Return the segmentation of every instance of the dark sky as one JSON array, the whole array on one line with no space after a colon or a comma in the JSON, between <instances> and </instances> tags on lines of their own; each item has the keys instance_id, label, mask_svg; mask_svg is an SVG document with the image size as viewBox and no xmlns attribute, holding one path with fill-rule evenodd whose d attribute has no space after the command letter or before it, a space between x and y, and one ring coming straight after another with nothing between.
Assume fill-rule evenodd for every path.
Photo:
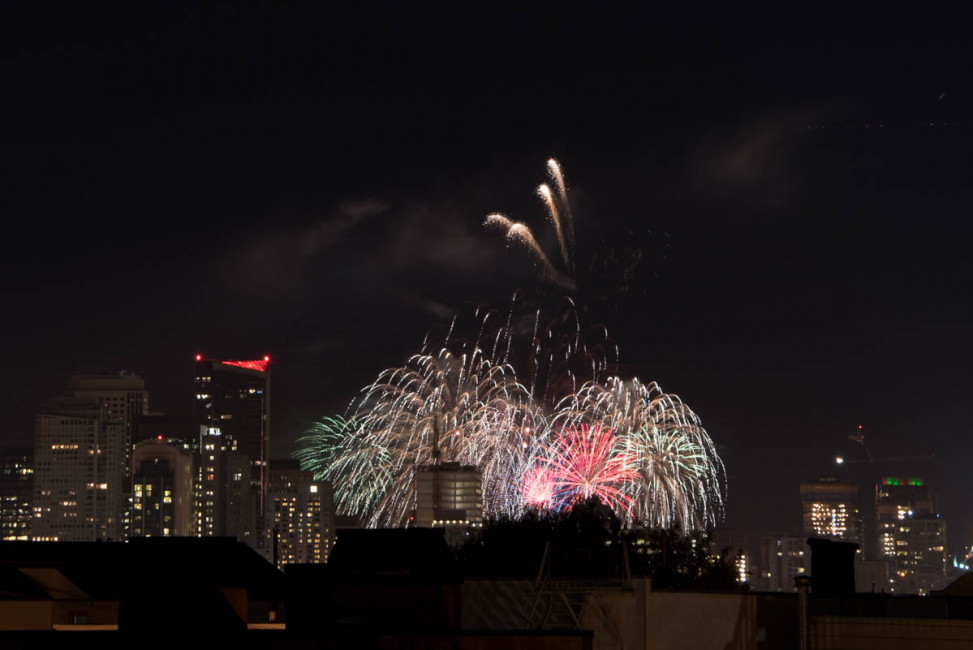
<instances>
[{"instance_id":1,"label":"dark sky","mask_svg":"<svg viewBox=\"0 0 973 650\"><path fill-rule=\"evenodd\" d=\"M0 442L21 445L31 441L33 413L73 373L131 370L146 377L153 411L190 412L194 353L228 357L273 356L274 453L286 456L296 435L314 418L341 411L361 386L420 347L425 332L443 329L452 311L474 301L504 310L515 290L545 290L526 256L480 225L496 209L530 223L553 255L553 240L534 192L550 155L564 165L584 256L637 245L644 255L631 290L590 313L611 332L630 371L679 395L698 413L721 451L729 474L728 523L751 532L799 529L798 482L831 470L830 460L861 423L874 457L936 454L930 476L950 525L950 546L970 543L969 486L971 365L971 143L970 41L943 29L866 16L683 15L655 10L567 5L455 7L442 11L377 6L353 9L284 3L276 7L4 3L0 9L2 212L6 229L2 326L8 343L0 387Z\"/></svg>"}]
</instances>

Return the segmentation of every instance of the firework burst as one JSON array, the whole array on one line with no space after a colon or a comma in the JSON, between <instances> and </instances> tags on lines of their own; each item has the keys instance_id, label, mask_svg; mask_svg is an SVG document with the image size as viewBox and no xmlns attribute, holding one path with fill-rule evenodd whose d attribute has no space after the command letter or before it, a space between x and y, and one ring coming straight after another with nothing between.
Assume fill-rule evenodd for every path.
<instances>
[{"instance_id":1,"label":"firework burst","mask_svg":"<svg viewBox=\"0 0 973 650\"><path fill-rule=\"evenodd\" d=\"M588 382L574 395L561 401L552 422L554 426L570 426L583 423L613 430L619 438L620 453L628 456L640 477L626 488L634 506L632 510L633 522L658 527L678 526L684 530L700 529L712 524L722 515L724 479L723 466L712 441L697 416L678 396L665 393L657 383L643 384L636 379L626 381L613 376L606 383Z\"/></svg>"},{"instance_id":2,"label":"firework burst","mask_svg":"<svg viewBox=\"0 0 973 650\"><path fill-rule=\"evenodd\" d=\"M477 466L481 476L484 515L519 515L526 507L559 510L594 496L613 509L626 524L681 528L685 532L713 525L722 514L725 485L724 466L697 415L675 395L665 393L657 384L619 378L619 349L604 327L586 328L574 298L563 296L553 320L542 316L542 309L519 298L516 292L508 314L477 307L472 315L459 313L442 340L408 359L404 366L386 369L352 401L346 418L329 418L313 425L300 440L298 455L304 468L333 483L339 513L362 515L367 525L384 528L405 525L417 506L415 473L422 467L445 463ZM485 226L503 231L508 243L524 247L540 266L543 279L575 294L575 232L564 177L556 159L546 163L551 182L537 188L556 236L560 255L557 269L528 226L497 213L487 216ZM626 293L642 255L635 246L603 259L599 264L622 268L612 290Z\"/></svg>"},{"instance_id":3,"label":"firework burst","mask_svg":"<svg viewBox=\"0 0 973 650\"><path fill-rule=\"evenodd\" d=\"M526 496L537 502L537 498L543 495L548 481L551 487L550 504L555 509L562 509L594 496L617 511L631 516L632 500L626 486L639 478L633 466L633 456L619 448L613 431L598 425L589 426L583 424L577 427L569 427L556 436L550 444L545 446L536 460L538 464L534 480L528 487L533 492Z\"/></svg>"}]
</instances>

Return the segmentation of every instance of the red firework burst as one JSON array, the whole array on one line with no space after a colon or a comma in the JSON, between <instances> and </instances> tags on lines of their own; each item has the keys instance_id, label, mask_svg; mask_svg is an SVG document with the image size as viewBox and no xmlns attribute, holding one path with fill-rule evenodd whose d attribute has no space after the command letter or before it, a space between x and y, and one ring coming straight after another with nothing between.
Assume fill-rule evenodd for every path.
<instances>
[{"instance_id":1,"label":"red firework burst","mask_svg":"<svg viewBox=\"0 0 973 650\"><path fill-rule=\"evenodd\" d=\"M551 506L555 490L555 484L553 480L552 473L545 467L535 467L524 476L522 483L522 493L525 501L530 507L547 508Z\"/></svg>"},{"instance_id":2,"label":"red firework burst","mask_svg":"<svg viewBox=\"0 0 973 650\"><path fill-rule=\"evenodd\" d=\"M536 471L544 473L551 486L550 504L559 509L594 496L617 511L631 514L632 498L622 490L625 485L639 479L631 454L617 451L613 430L596 425L591 427L582 424L579 428L570 427L562 431L553 442L537 460L541 465Z\"/></svg>"}]
</instances>

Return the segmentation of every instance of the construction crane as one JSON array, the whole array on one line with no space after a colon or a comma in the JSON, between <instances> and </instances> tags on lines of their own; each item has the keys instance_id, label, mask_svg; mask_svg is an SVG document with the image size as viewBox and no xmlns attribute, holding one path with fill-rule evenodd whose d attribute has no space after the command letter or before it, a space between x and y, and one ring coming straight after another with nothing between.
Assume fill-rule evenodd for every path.
<instances>
[{"instance_id":1,"label":"construction crane","mask_svg":"<svg viewBox=\"0 0 973 650\"><path fill-rule=\"evenodd\" d=\"M864 452L866 458L860 459L847 459L840 455L835 457L835 465L854 464L858 463L872 465L876 463L909 461L924 460L935 460L935 454L920 454L900 456L885 456L877 458L873 457L866 443L862 425L858 425L856 432L849 435L849 440L860 445Z\"/></svg>"}]
</instances>

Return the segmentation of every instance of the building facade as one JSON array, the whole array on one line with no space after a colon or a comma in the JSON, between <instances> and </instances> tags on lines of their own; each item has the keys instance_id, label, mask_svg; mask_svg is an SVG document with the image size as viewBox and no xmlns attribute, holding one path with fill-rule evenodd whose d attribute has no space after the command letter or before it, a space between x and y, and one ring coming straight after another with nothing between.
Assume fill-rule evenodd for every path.
<instances>
[{"instance_id":1,"label":"building facade","mask_svg":"<svg viewBox=\"0 0 973 650\"><path fill-rule=\"evenodd\" d=\"M857 543L861 549L863 542L863 521L857 485L853 483L840 482L831 478L823 478L815 482L802 482L800 487L803 515L804 536Z\"/></svg>"},{"instance_id":2,"label":"building facade","mask_svg":"<svg viewBox=\"0 0 973 650\"><path fill-rule=\"evenodd\" d=\"M32 512L31 508L34 476L33 447L25 448L9 448L0 450L0 540L13 541L26 541L30 539Z\"/></svg>"},{"instance_id":3,"label":"building facade","mask_svg":"<svg viewBox=\"0 0 973 650\"><path fill-rule=\"evenodd\" d=\"M335 541L335 515L333 491L330 482L314 480L312 472L301 470L295 461L275 461L271 467L266 509L268 518L267 527L271 538L269 544L275 564L280 568L287 564L318 564L326 562Z\"/></svg>"},{"instance_id":4,"label":"building facade","mask_svg":"<svg viewBox=\"0 0 973 650\"><path fill-rule=\"evenodd\" d=\"M127 456L125 426L111 417L105 402L92 396L80 397L67 396L50 400L35 420L33 515L30 539L37 541L90 541L123 539Z\"/></svg>"},{"instance_id":5,"label":"building facade","mask_svg":"<svg viewBox=\"0 0 973 650\"><path fill-rule=\"evenodd\" d=\"M192 452L170 444L162 439L142 441L136 444L133 454L133 499L132 536L147 537L176 536L192 536L196 534L194 511L194 484L195 472Z\"/></svg>"},{"instance_id":6,"label":"building facade","mask_svg":"<svg viewBox=\"0 0 973 650\"><path fill-rule=\"evenodd\" d=\"M483 514L482 480L478 469L474 466L465 466L458 463L443 463L417 467L415 478L416 488L416 507L413 524L417 527L445 528L447 544L456 547L462 545L474 529L482 528Z\"/></svg>"}]
</instances>

